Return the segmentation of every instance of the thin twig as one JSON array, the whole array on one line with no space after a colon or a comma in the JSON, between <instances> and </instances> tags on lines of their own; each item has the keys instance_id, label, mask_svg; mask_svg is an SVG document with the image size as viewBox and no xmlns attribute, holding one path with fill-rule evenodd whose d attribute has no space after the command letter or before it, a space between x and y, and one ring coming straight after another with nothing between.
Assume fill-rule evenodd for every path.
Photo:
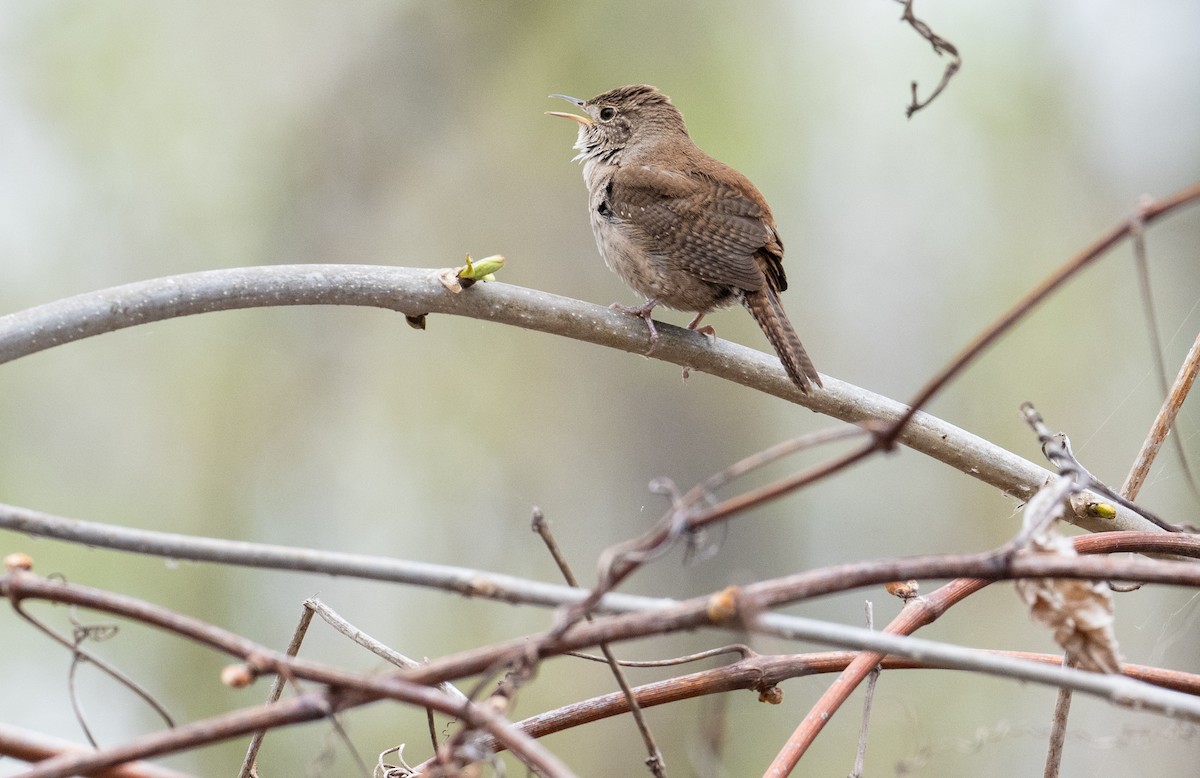
<instances>
[{"instance_id":1,"label":"thin twig","mask_svg":"<svg viewBox=\"0 0 1200 778\"><path fill-rule=\"evenodd\" d=\"M1048 530L1054 522L1063 517L1070 497L1090 486L1095 480L1074 456L1071 450L1069 438L1064 433L1052 433L1032 403L1024 402L1020 409L1028 425L1034 430L1044 455L1058 472L1025 506L1021 531L1011 545L1016 549L1021 549Z\"/></svg>"},{"instance_id":2,"label":"thin twig","mask_svg":"<svg viewBox=\"0 0 1200 778\"><path fill-rule=\"evenodd\" d=\"M438 753L440 746L435 716L432 709L426 708L426 722L432 750L434 754ZM401 744L396 747L397 751L401 751L405 744Z\"/></svg>"},{"instance_id":3,"label":"thin twig","mask_svg":"<svg viewBox=\"0 0 1200 778\"><path fill-rule=\"evenodd\" d=\"M75 638L72 644L72 653L67 680L68 696L73 714L87 743L95 750L100 747L88 724L88 719L76 687L77 671L85 655L78 649L83 639L77 627L74 634Z\"/></svg>"},{"instance_id":4,"label":"thin twig","mask_svg":"<svg viewBox=\"0 0 1200 778\"><path fill-rule=\"evenodd\" d=\"M391 664L402 669L408 669L420 667L422 663L398 652L379 641L352 624L318 598L314 597L304 601L306 611L320 616L323 620L337 631ZM463 703L468 702L468 697L451 683L437 684L440 690Z\"/></svg>"},{"instance_id":5,"label":"thin twig","mask_svg":"<svg viewBox=\"0 0 1200 778\"><path fill-rule=\"evenodd\" d=\"M863 710L855 761L850 778L862 778L865 770L865 757L867 746L871 710L875 689L880 673L880 665L876 666L868 675L864 692ZM874 630L873 615L873 603L868 599L865 603L866 628Z\"/></svg>"},{"instance_id":6,"label":"thin twig","mask_svg":"<svg viewBox=\"0 0 1200 778\"><path fill-rule=\"evenodd\" d=\"M961 67L962 59L956 47L945 39L934 33L927 23L917 18L912 11L913 0L895 0L905 6L901 21L908 23L915 31L931 44L934 52L939 56L947 52L952 58L946 67L940 82L930 95L923 101L918 100L917 93L918 86L916 81L911 81L911 103L906 109L906 117L910 119L913 114L929 105L946 87L951 79Z\"/></svg>"},{"instance_id":7,"label":"thin twig","mask_svg":"<svg viewBox=\"0 0 1200 778\"><path fill-rule=\"evenodd\" d=\"M1168 393L1166 369L1156 310L1154 305L1146 250L1145 225L1135 212L1130 234L1140 295L1150 342L1151 355L1155 368L1155 378L1158 384L1160 394L1165 398Z\"/></svg>"},{"instance_id":8,"label":"thin twig","mask_svg":"<svg viewBox=\"0 0 1200 778\"><path fill-rule=\"evenodd\" d=\"M1047 755L1043 778L1058 778L1060 771L1067 728L1067 724L1072 698L1072 690L1061 687L1058 691L1052 721L1052 727L1048 741ZM1070 660L1064 655L1063 667L1072 667Z\"/></svg>"},{"instance_id":9,"label":"thin twig","mask_svg":"<svg viewBox=\"0 0 1200 778\"><path fill-rule=\"evenodd\" d=\"M254 732L239 772L239 778L250 778L256 768L256 759L266 735L266 729ZM313 616L312 608L304 607L286 651L286 656L293 657L297 655ZM267 704L272 704L278 701L287 682L287 677L283 674L279 674L274 679L267 700Z\"/></svg>"},{"instance_id":10,"label":"thin twig","mask_svg":"<svg viewBox=\"0 0 1200 778\"><path fill-rule=\"evenodd\" d=\"M1166 396L1150 430L1120 491L1130 500L1135 500L1142 487L1160 448L1174 425L1175 419L1200 370L1200 335L1198 335L1187 355L1174 382ZM1181 462L1189 476L1189 482L1195 491L1195 480L1191 477L1186 458L1182 450L1182 440L1177 434L1176 442L1180 447Z\"/></svg>"},{"instance_id":11,"label":"thin twig","mask_svg":"<svg viewBox=\"0 0 1200 778\"><path fill-rule=\"evenodd\" d=\"M14 601L11 606L18 615L37 629L72 652L72 672L80 659L88 662L133 693L153 709L168 727L175 726L175 722L164 706L155 699L153 695L130 677L111 664L81 647L81 639L69 640L25 610L18 601ZM80 717L79 722L90 745L98 747L84 721ZM77 714L81 716L82 712L72 694L72 702Z\"/></svg>"},{"instance_id":12,"label":"thin twig","mask_svg":"<svg viewBox=\"0 0 1200 778\"><path fill-rule=\"evenodd\" d=\"M617 660L622 667L637 668L658 668L676 666L726 654L737 653L744 659L757 655L754 651L744 644L731 644L679 657L657 660ZM608 661L603 657L595 656L580 652L565 652L566 655L591 661L603 663Z\"/></svg>"},{"instance_id":13,"label":"thin twig","mask_svg":"<svg viewBox=\"0 0 1200 778\"><path fill-rule=\"evenodd\" d=\"M868 434L868 430L858 427L851 427L818 431L798 436L778 443L744 458L707 478L691 490L683 499L685 508L695 504L702 498L715 492L732 481L787 456L819 446Z\"/></svg>"},{"instance_id":14,"label":"thin twig","mask_svg":"<svg viewBox=\"0 0 1200 778\"><path fill-rule=\"evenodd\" d=\"M304 604L306 613L320 615L324 621L336 630L381 658L399 668L411 668L420 666L420 663L398 652L357 628L320 600L314 597L306 600ZM426 708L426 721L433 751L437 752L439 745L434 711L430 708ZM468 697L448 681L436 685L440 690L464 703L468 702Z\"/></svg>"},{"instance_id":15,"label":"thin twig","mask_svg":"<svg viewBox=\"0 0 1200 778\"><path fill-rule=\"evenodd\" d=\"M372 770L354 745L338 714L334 713L328 717L328 722L339 740L346 746L352 760L363 775L367 778L371 778ZM332 747L327 745L327 750L331 751ZM427 713L430 708L426 708Z\"/></svg>"},{"instance_id":16,"label":"thin twig","mask_svg":"<svg viewBox=\"0 0 1200 778\"><path fill-rule=\"evenodd\" d=\"M723 694L707 699L702 708L697 729L698 740L689 751L689 757L694 775L698 778L721 778L729 772L724 768L724 760L729 733L729 696Z\"/></svg>"},{"instance_id":17,"label":"thin twig","mask_svg":"<svg viewBox=\"0 0 1200 778\"><path fill-rule=\"evenodd\" d=\"M607 642L600 642L599 647L622 693L626 696L631 714L648 754L646 761L647 767L656 778L665 778L666 772L665 761L619 661ZM558 544L541 509L535 506L530 527L542 540L569 586L578 588L578 583L569 563ZM592 615L586 614L585 619L592 622Z\"/></svg>"},{"instance_id":18,"label":"thin twig","mask_svg":"<svg viewBox=\"0 0 1200 778\"><path fill-rule=\"evenodd\" d=\"M1029 424L1035 429L1044 454L1056 468L1061 476L1069 477L1076 487L1075 491L1080 492L1087 489L1114 500L1118 504L1137 513L1155 525L1169 532L1192 532L1197 531L1189 525L1179 525L1168 522L1146 509L1136 505L1132 501L1103 483L1080 463L1071 450L1069 438L1063 433L1051 434L1040 416L1029 401L1021 405L1022 412Z\"/></svg>"}]
</instances>

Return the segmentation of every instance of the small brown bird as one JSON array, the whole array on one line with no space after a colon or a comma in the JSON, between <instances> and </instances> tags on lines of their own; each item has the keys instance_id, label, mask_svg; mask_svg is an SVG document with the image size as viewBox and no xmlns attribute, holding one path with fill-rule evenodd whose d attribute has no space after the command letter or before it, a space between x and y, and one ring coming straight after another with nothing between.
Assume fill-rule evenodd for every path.
<instances>
[{"instance_id":1,"label":"small brown bird","mask_svg":"<svg viewBox=\"0 0 1200 778\"><path fill-rule=\"evenodd\" d=\"M697 314L688 327L695 330L706 313L740 301L752 314L778 354L791 380L804 392L822 383L782 306L779 295L788 287L782 264L783 249L771 211L763 196L744 175L704 153L690 139L681 114L667 96L647 84L620 87L586 100L553 94L580 107L587 115L547 112L580 123L576 147L589 193L590 221L598 247L609 268L646 299L642 306L613 308L644 318L649 326L652 348L658 337L650 315L657 304ZM712 333L710 326L699 331Z\"/></svg>"}]
</instances>

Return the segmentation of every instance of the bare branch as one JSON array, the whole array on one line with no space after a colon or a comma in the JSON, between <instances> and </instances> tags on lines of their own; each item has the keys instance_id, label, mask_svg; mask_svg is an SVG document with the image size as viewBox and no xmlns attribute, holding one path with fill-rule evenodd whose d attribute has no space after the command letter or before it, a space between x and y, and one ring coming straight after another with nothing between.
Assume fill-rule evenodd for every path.
<instances>
[{"instance_id":1,"label":"bare branch","mask_svg":"<svg viewBox=\"0 0 1200 778\"><path fill-rule=\"evenodd\" d=\"M549 778L569 778L574 775L561 760L485 706L464 704L433 688L406 680L396 675L380 678L364 677L292 658L259 646L257 651L243 655L260 670L282 670L330 685L333 689L322 694L306 693L282 702L260 706L178 726L172 729L137 738L122 745L96 752L62 754L42 762L24 774L24 778L65 778L140 759L220 741L266 728L273 728L327 717L347 708L386 698L435 709L464 719L498 739L537 774ZM142 602L138 610L145 614L157 614L161 621L173 621L179 624L196 621L176 614L173 619L160 618L170 612ZM210 625L204 625L207 635L230 634ZM251 642L239 637L225 642L253 646ZM26 573L15 577L30 583L36 578ZM117 595L107 595L128 604L133 600ZM14 582L14 575L1 579L5 584Z\"/></svg>"},{"instance_id":2,"label":"bare branch","mask_svg":"<svg viewBox=\"0 0 1200 778\"><path fill-rule=\"evenodd\" d=\"M836 683L830 686L810 709L772 762L768 775L786 775L795 765L852 692L869 674L883 657L885 653L872 651L859 653L840 674ZM895 636L909 635L932 622L952 606L989 585L991 576L975 570L962 571L967 577L959 577L940 587L928 596L908 599L900 614L886 627L885 633ZM1125 543L1134 538L1126 533L1102 533L1072 538L1079 553L1112 553L1118 548L1145 553L1173 548L1193 557L1200 551L1200 538L1169 533L1137 533L1138 545ZM1031 564L1039 566L1048 562L1050 558L1033 556L1018 557L1005 551L991 557L1003 566L1014 565L1025 567ZM912 576L898 570L892 580L914 578L937 577L920 575ZM1140 541L1153 537L1152 546L1141 546ZM1104 564L1116 560L1105 557ZM1158 544L1172 539L1179 542ZM1195 567L1193 563L1182 567Z\"/></svg>"},{"instance_id":3,"label":"bare branch","mask_svg":"<svg viewBox=\"0 0 1200 778\"><path fill-rule=\"evenodd\" d=\"M704 659L727 654L738 654L744 659L756 656L756 652L743 644L730 644L687 655L658 660L619 660L619 664L623 667L643 669L648 668L671 667L694 662ZM608 661L603 657L590 655L579 652L563 652L567 655L599 663L605 663Z\"/></svg>"},{"instance_id":4,"label":"bare branch","mask_svg":"<svg viewBox=\"0 0 1200 778\"><path fill-rule=\"evenodd\" d=\"M266 735L266 729L260 729L253 734L237 778L253 778L253 774L256 769L256 759ZM289 657L296 657L311 622L313 615L312 609L305 607L302 612L286 652ZM275 677L268 695L267 704L273 704L279 700L287 680L285 674L279 674Z\"/></svg>"},{"instance_id":5,"label":"bare branch","mask_svg":"<svg viewBox=\"0 0 1200 778\"><path fill-rule=\"evenodd\" d=\"M306 613L320 615L323 620L339 632L383 659L401 669L408 669L420 667L421 663L394 650L364 632L347 621L327 605L317 598L310 598L304 602ZM464 703L468 702L468 697L451 683L437 684L437 688L452 698ZM289 655L296 655L289 650Z\"/></svg>"},{"instance_id":6,"label":"bare branch","mask_svg":"<svg viewBox=\"0 0 1200 778\"><path fill-rule=\"evenodd\" d=\"M950 54L951 60L947 64L940 82L930 95L923 101L918 100L917 93L918 86L916 81L911 82L911 103L906 109L906 117L910 118L916 112L928 106L946 87L951 79L961 67L962 59L956 47L948 41L932 31L928 24L916 17L912 10L913 0L896 0L905 6L901 21L908 23L919 35L929 42L937 55Z\"/></svg>"},{"instance_id":7,"label":"bare branch","mask_svg":"<svg viewBox=\"0 0 1200 778\"><path fill-rule=\"evenodd\" d=\"M15 604L32 597L77 604L131 618L183 635L245 659L252 673L281 672L357 693L328 699L302 695L290 701L185 726L85 758L54 758L29 775L43 778L103 767L274 726L322 717L343 708L386 697L453 713L522 749L522 760L539 764L553 757L514 737L509 725L476 706L466 706L425 685L487 671L506 657L522 655L530 645L537 645L542 657L599 643L713 625L708 596L641 614L607 617L579 625L552 645L539 635L438 659L420 667L381 678L365 678L284 655L213 626L136 599L36 576L23 567L13 567L0 581L0 594ZM1027 558L988 554L875 563L867 567L844 566L832 578L829 569L745 587L743 600L763 607L852 586L905 578L943 577L965 573L990 578L1019 576L1141 579L1200 585L1200 565L1161 560L1105 558ZM754 621L776 635L866 649L871 653L913 656L942 667L976 670L1078 689L1113 701L1200 720L1200 700L1150 689L1126 680L1058 668L1038 668L1016 660L974 657L968 649L766 613L753 606ZM1175 549L1200 551L1200 539L1175 535L1149 538L1155 545L1169 539ZM1119 538L1108 536L1082 536L1075 541L1083 547L1120 548ZM550 760L545 774L560 774ZM1146 539L1138 536L1127 547L1135 548Z\"/></svg>"},{"instance_id":8,"label":"bare branch","mask_svg":"<svg viewBox=\"0 0 1200 778\"><path fill-rule=\"evenodd\" d=\"M36 762L71 753L92 753L87 746L20 728L0 721L0 755L11 757L28 762ZM194 778L189 774L143 762L127 762L123 764L91 773L92 778Z\"/></svg>"},{"instance_id":9,"label":"bare branch","mask_svg":"<svg viewBox=\"0 0 1200 778\"><path fill-rule=\"evenodd\" d=\"M108 662L81 647L89 632L88 628L83 628L71 617L75 627L73 639L69 640L31 614L24 610L19 602L14 601L11 606L20 617L57 643L69 649L72 654L69 684L72 708L89 744L93 747L98 747L86 722L82 707L75 693L74 682L75 672L81 662L89 663L144 701L163 721L167 726L174 726L174 720L164 706L156 700L152 694L133 679Z\"/></svg>"},{"instance_id":10,"label":"bare branch","mask_svg":"<svg viewBox=\"0 0 1200 778\"><path fill-rule=\"evenodd\" d=\"M983 554L941 555L847 563L748 585L741 592L762 607L776 607L819 596L902 579L923 579L967 576L991 581L1016 577L1068 577L1098 580L1132 580L1200 587L1200 564L1157 559L1086 556L1072 559L1021 557L988 552ZM203 622L138 600L75 584L51 581L15 570L0 579L0 595L11 599L36 598L71 603L129 618L179 634L235 656L265 656L274 660L283 655ZM631 612L624 617L612 617L577 627L568 638L544 649L555 653L587 647L602 639L623 639L711 625L709 595L682 601L624 596L620 600ZM1113 533L1073 537L1077 549L1084 554L1131 552L1200 557L1200 537L1171 533ZM436 683L485 671L507 651L523 648L531 638L523 638L482 651L467 652L434 660L404 674L422 683ZM781 637L793 636L806 622L784 614L762 613L756 623L762 632ZM583 592L562 586L562 604L575 603ZM299 676L325 683L337 682L319 673L310 677L295 669Z\"/></svg>"},{"instance_id":11,"label":"bare branch","mask_svg":"<svg viewBox=\"0 0 1200 778\"><path fill-rule=\"evenodd\" d=\"M943 578L966 575L984 581L1023 577L1140 580L1200 587L1200 564L1157 559L1084 556L1071 558L984 553L964 555L946 555L846 564L749 585L740 589L743 600L762 609L839 591L904 578ZM703 596L638 613L597 618L594 622L577 624L568 634L551 643L542 635L527 636L486 647L449 655L387 677L419 684L431 684L488 671L504 658L523 654L531 644L537 645L542 656L589 647L601 641L616 641L712 626L739 626L732 617L714 624L710 610L712 596ZM357 677L305 660L291 658L198 620L131 598L82 586L51 581L27 572L12 572L0 579L0 595L15 599L38 598L77 604L130 618L180 634L236 656L251 657L252 670L262 673L284 666L296 677L335 686L352 686L360 681ZM947 667L981 669L976 658L959 663L962 649L924 641L917 647L908 647L895 636L816 622L811 619L761 612L755 618L755 628L784 638L812 640L919 658ZM1176 549L1200 553L1200 538L1166 534ZM1107 541L1106 550L1124 548L1107 536L1081 536L1074 541L1086 553L1098 538ZM1023 675L1020 668L984 669L1044 683L1045 674ZM1139 549L1140 535L1126 548Z\"/></svg>"},{"instance_id":12,"label":"bare branch","mask_svg":"<svg viewBox=\"0 0 1200 778\"><path fill-rule=\"evenodd\" d=\"M925 404L1026 314L1052 294L1083 268L1099 258L1120 241L1151 222L1187 204L1200 200L1200 181L1160 200L1142 200L1137 213L1121 222L1065 263L979 334L942 370L926 383L910 403L909 409L886 434L886 439L904 441L898 435Z\"/></svg>"},{"instance_id":13,"label":"bare branch","mask_svg":"<svg viewBox=\"0 0 1200 778\"><path fill-rule=\"evenodd\" d=\"M788 680L843 671L860 654L852 650L803 654L773 655L754 655L722 667L641 685L633 689L640 705L648 708L703 696L745 690L757 692L763 688L776 687ZM615 692L577 702L518 721L514 725L531 736L538 738L628 712L628 703L623 693ZM1191 694L1200 694L1200 676L1141 665L1127 664L1122 666L1122 673L1133 679ZM1061 665L1061 657L1052 654L978 649L970 650L1053 666ZM911 658L887 656L876 665L886 670L939 669Z\"/></svg>"},{"instance_id":14,"label":"bare branch","mask_svg":"<svg viewBox=\"0 0 1200 778\"><path fill-rule=\"evenodd\" d=\"M1136 512L1156 526L1170 532L1196 532L1192 525L1176 525L1165 521L1146 509L1135 505L1132 501L1103 483L1080 463L1071 450L1069 438L1063 433L1051 434L1038 413L1030 402L1021 405L1022 413L1036 432L1044 454L1060 473L1057 478L1065 481L1065 489L1075 495L1082 494L1086 489L1113 500L1117 504ZM1115 507L1105 505L1103 512L1115 512ZM1027 526L1024 534L1032 534L1032 529ZM1045 492L1044 488L1033 499L1037 498Z\"/></svg>"},{"instance_id":15,"label":"bare branch","mask_svg":"<svg viewBox=\"0 0 1200 778\"><path fill-rule=\"evenodd\" d=\"M1200 335L1198 335L1187 355L1173 384L1164 401L1126 479L1120 490L1123 495L1131 500L1136 499L1158 452L1173 426L1174 421L1200 370ZM1185 470L1187 467L1186 458L1183 459ZM1180 447L1181 459L1183 453Z\"/></svg>"},{"instance_id":16,"label":"bare branch","mask_svg":"<svg viewBox=\"0 0 1200 778\"><path fill-rule=\"evenodd\" d=\"M1058 778L1060 771L1069 713L1073 696L1071 690L1064 688L1060 688L1056 696L1056 702L1052 719L1052 727L1048 742L1047 755L1043 778ZM1069 659L1064 656L1063 662L1064 666L1071 666Z\"/></svg>"},{"instance_id":17,"label":"bare branch","mask_svg":"<svg viewBox=\"0 0 1200 778\"><path fill-rule=\"evenodd\" d=\"M355 265L277 265L207 271L151 280L80 295L0 317L0 364L65 343L141 324L214 311L290 305L351 305L381 307L411 315L442 313L472 317L568 337L641 355L645 347L645 328L638 321L603 307L502 283L477 284L460 294L451 294L438 280L437 270ZM651 357L712 374L851 423L867 421L904 427L890 432L887 440L903 443L1022 500L1032 495L1048 475L1046 469L926 413L911 413L908 406L832 378L824 379L826 390L803 395L791 382L775 356L666 324L658 324L661 339ZM1081 518L1079 524L1092 531L1148 528L1136 517L1123 513L1110 523Z\"/></svg>"},{"instance_id":18,"label":"bare branch","mask_svg":"<svg viewBox=\"0 0 1200 778\"><path fill-rule=\"evenodd\" d=\"M850 778L863 778L865 767L865 757L867 746L871 711L875 689L880 673L881 668L878 664L868 675L864 694L863 711L854 765L850 774ZM873 630L874 626L872 600L865 601L866 627Z\"/></svg>"},{"instance_id":19,"label":"bare branch","mask_svg":"<svg viewBox=\"0 0 1200 778\"><path fill-rule=\"evenodd\" d=\"M0 504L0 527L32 536L51 537L92 547L108 548L183 560L202 561L266 569L301 571L430 587L471 597L555 607L584 600L588 592L564 586L469 568L384 557L193 536L130 528L57 516L14 506ZM667 600L614 593L603 598L597 609L606 612L620 612L644 609Z\"/></svg>"}]
</instances>

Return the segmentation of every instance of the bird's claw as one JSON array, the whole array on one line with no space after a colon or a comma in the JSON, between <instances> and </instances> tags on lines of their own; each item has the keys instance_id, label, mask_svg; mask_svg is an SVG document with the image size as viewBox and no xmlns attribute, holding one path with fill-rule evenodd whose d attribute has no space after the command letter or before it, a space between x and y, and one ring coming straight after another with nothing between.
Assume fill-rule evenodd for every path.
<instances>
[{"instance_id":1,"label":"bird's claw","mask_svg":"<svg viewBox=\"0 0 1200 778\"><path fill-rule=\"evenodd\" d=\"M641 318L646 322L649 332L649 338L650 346L646 353L647 355L653 352L657 345L659 339L659 335L651 315L658 300L647 300L645 304L638 306L628 306L618 303L613 303L608 307L612 310Z\"/></svg>"}]
</instances>

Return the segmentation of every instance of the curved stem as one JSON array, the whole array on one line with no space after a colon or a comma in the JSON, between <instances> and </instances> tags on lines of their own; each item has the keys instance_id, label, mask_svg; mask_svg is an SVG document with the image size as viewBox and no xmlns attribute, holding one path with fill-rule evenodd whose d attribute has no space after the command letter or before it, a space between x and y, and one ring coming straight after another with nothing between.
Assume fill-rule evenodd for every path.
<instances>
[{"instance_id":1,"label":"curved stem","mask_svg":"<svg viewBox=\"0 0 1200 778\"><path fill-rule=\"evenodd\" d=\"M645 344L645 329L640 322L600 306L531 289L499 283L477 284L456 295L439 283L437 270L363 265L276 265L205 271L150 280L87 293L0 317L0 364L70 342L142 324L203 313L259 307L306 305L350 305L386 308L413 318L435 313L465 316L558 335L642 355ZM851 423L891 424L908 419L896 440L1022 500L1032 496L1051 473L1045 469L979 437L921 411L911 415L905 405L836 379L824 377L825 390L804 395L794 387L775 356L724 341L711 342L704 336L680 327L659 323L660 341L651 357L717 376L807 407L815 411ZM1150 524L1133 512L1122 508L1114 520L1079 517L1078 524L1091 531L1151 529Z\"/></svg>"}]
</instances>

